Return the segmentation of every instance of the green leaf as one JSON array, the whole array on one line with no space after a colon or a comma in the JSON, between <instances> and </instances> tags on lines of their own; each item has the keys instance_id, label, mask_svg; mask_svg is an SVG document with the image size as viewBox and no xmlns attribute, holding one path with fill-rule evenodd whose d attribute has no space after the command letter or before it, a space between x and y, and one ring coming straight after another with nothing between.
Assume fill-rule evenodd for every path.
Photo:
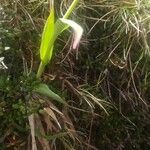
<instances>
[{"instance_id":1,"label":"green leaf","mask_svg":"<svg viewBox=\"0 0 150 150\"><path fill-rule=\"evenodd\" d=\"M63 104L66 104L66 102L58 95L49 89L49 87L45 84L39 84L38 87L37 85L33 91L46 96L52 99L53 100L57 101Z\"/></svg>"},{"instance_id":2,"label":"green leaf","mask_svg":"<svg viewBox=\"0 0 150 150\"><path fill-rule=\"evenodd\" d=\"M40 49L40 57L42 61L45 65L49 62L52 56L53 52L54 36L55 29L54 14L54 6L52 6L49 17L48 18L45 24L42 36L42 39Z\"/></svg>"}]
</instances>

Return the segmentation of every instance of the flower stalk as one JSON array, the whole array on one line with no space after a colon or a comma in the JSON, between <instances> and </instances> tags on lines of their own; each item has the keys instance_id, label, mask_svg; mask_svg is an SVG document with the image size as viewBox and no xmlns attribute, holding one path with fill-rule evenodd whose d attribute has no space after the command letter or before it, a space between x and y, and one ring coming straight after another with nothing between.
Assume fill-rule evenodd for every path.
<instances>
[{"instance_id":1,"label":"flower stalk","mask_svg":"<svg viewBox=\"0 0 150 150\"><path fill-rule=\"evenodd\" d=\"M65 19L67 19L74 9L79 1L80 0L74 0L70 6L67 11L63 17Z\"/></svg>"}]
</instances>

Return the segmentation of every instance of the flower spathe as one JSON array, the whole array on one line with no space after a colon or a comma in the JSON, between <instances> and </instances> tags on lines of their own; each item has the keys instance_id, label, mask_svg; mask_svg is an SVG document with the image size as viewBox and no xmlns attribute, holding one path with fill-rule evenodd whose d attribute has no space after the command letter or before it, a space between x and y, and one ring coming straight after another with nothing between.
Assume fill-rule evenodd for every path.
<instances>
[{"instance_id":1,"label":"flower spathe","mask_svg":"<svg viewBox=\"0 0 150 150\"><path fill-rule=\"evenodd\" d=\"M83 29L80 25L73 21L68 19L60 18L61 21L66 24L73 28L74 32L73 48L74 49L76 49L78 46L81 39L83 33Z\"/></svg>"}]
</instances>

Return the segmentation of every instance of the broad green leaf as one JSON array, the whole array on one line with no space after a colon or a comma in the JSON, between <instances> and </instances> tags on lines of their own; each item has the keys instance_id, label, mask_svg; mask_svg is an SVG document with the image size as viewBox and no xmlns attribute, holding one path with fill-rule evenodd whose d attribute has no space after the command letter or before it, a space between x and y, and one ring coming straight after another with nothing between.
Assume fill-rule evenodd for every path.
<instances>
[{"instance_id":1,"label":"broad green leaf","mask_svg":"<svg viewBox=\"0 0 150 150\"><path fill-rule=\"evenodd\" d=\"M49 17L48 18L45 24L42 36L42 39L40 49L40 57L42 61L45 65L48 63L52 56L53 52L54 35L55 29L54 14L54 6L52 6Z\"/></svg>"},{"instance_id":2,"label":"broad green leaf","mask_svg":"<svg viewBox=\"0 0 150 150\"><path fill-rule=\"evenodd\" d=\"M46 96L52 99L53 100L57 101L61 103L66 104L66 102L58 95L49 89L49 87L45 84L39 84L38 87L37 85L33 91Z\"/></svg>"}]
</instances>

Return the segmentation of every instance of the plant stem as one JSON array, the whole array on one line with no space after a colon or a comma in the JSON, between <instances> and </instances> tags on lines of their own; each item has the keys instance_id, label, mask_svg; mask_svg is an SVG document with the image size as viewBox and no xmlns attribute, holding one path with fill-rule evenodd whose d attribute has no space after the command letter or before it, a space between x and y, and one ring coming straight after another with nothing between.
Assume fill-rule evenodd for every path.
<instances>
[{"instance_id":1,"label":"plant stem","mask_svg":"<svg viewBox=\"0 0 150 150\"><path fill-rule=\"evenodd\" d=\"M36 75L36 76L38 79L41 78L42 73L43 73L45 68L45 64L41 61L40 65L39 66L38 71Z\"/></svg>"},{"instance_id":2,"label":"plant stem","mask_svg":"<svg viewBox=\"0 0 150 150\"><path fill-rule=\"evenodd\" d=\"M79 0L74 0L71 5L68 9L64 16L62 17L65 19L67 19L72 12L73 10L76 6Z\"/></svg>"}]
</instances>

